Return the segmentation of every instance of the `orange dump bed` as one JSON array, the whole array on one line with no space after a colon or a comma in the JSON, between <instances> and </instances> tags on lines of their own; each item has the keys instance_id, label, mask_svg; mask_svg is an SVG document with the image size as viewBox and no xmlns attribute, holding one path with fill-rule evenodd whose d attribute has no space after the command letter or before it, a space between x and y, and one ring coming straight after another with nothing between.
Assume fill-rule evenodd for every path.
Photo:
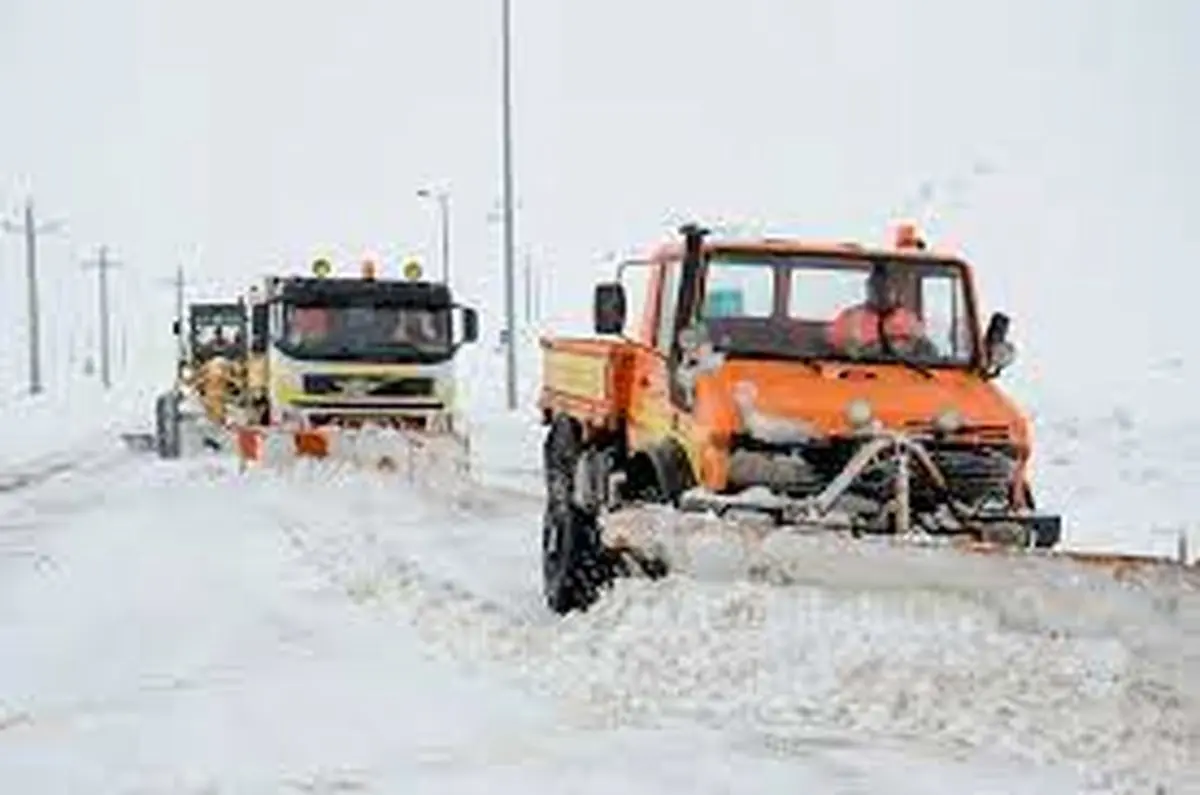
<instances>
[{"instance_id":1,"label":"orange dump bed","mask_svg":"<svg viewBox=\"0 0 1200 795\"><path fill-rule=\"evenodd\" d=\"M631 344L626 341L590 338L542 338L541 343L543 364L542 385L538 406L544 411L566 413L592 426L612 429L624 417L629 401L634 352Z\"/></svg>"}]
</instances>

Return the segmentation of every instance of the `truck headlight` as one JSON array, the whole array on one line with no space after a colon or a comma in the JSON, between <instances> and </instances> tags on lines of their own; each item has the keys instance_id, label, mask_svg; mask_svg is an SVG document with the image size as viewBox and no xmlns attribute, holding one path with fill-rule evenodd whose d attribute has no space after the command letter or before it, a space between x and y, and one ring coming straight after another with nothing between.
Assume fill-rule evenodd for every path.
<instances>
[{"instance_id":1,"label":"truck headlight","mask_svg":"<svg viewBox=\"0 0 1200 795\"><path fill-rule=\"evenodd\" d=\"M935 417L933 424L936 430L945 433L953 433L958 431L964 426L964 419L961 413L956 409L952 407L947 407L939 412Z\"/></svg>"},{"instance_id":2,"label":"truck headlight","mask_svg":"<svg viewBox=\"0 0 1200 795\"><path fill-rule=\"evenodd\" d=\"M845 408L845 416L848 423L855 429L860 429L865 427L870 424L873 418L873 410L871 404L865 399L860 398L850 401Z\"/></svg>"}]
</instances>

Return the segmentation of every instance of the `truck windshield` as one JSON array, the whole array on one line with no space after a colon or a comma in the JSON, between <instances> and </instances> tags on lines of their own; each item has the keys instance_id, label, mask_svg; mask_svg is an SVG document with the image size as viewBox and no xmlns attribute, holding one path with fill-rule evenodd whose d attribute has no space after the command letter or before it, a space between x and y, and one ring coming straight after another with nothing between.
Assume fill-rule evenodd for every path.
<instances>
[{"instance_id":1,"label":"truck windshield","mask_svg":"<svg viewBox=\"0 0 1200 795\"><path fill-rule=\"evenodd\" d=\"M973 361L973 316L969 309L961 265L946 260L887 260L819 255L764 256L714 255L706 266L700 315L716 348L733 355L836 359L877 363L906 362L918 365L964 367Z\"/></svg>"},{"instance_id":2,"label":"truck windshield","mask_svg":"<svg viewBox=\"0 0 1200 795\"><path fill-rule=\"evenodd\" d=\"M201 361L217 356L236 358L244 351L244 317L239 307L221 307L193 306L191 310L190 326L191 344L195 358Z\"/></svg>"},{"instance_id":3,"label":"truck windshield","mask_svg":"<svg viewBox=\"0 0 1200 795\"><path fill-rule=\"evenodd\" d=\"M283 351L296 358L365 361L404 362L432 362L444 360L452 354L449 310L402 306L384 306L372 304L341 306L321 306L286 304L282 308L282 325L276 336L276 342Z\"/></svg>"}]
</instances>

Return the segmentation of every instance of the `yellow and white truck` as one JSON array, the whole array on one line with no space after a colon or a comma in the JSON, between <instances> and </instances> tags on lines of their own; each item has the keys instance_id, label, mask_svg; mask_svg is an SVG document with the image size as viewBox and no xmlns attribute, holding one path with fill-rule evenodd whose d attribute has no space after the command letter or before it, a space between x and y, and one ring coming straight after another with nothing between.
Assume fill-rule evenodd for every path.
<instances>
[{"instance_id":1,"label":"yellow and white truck","mask_svg":"<svg viewBox=\"0 0 1200 795\"><path fill-rule=\"evenodd\" d=\"M465 431L459 410L455 358L461 347L479 338L477 310L458 304L447 284L423 279L417 262L406 263L403 278L378 278L376 266L367 262L358 276L335 276L328 260L317 260L309 276L270 276L248 296L250 327L246 404L248 427L304 432L380 426L455 437L466 445Z\"/></svg>"}]
</instances>

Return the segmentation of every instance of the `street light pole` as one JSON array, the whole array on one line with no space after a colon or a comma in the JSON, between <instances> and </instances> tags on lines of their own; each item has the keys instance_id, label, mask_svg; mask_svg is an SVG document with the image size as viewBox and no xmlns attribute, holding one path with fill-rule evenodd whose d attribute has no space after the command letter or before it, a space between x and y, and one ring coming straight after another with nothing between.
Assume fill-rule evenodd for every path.
<instances>
[{"instance_id":1,"label":"street light pole","mask_svg":"<svg viewBox=\"0 0 1200 795\"><path fill-rule=\"evenodd\" d=\"M450 195L448 191L444 190L435 191L430 189L422 189L417 192L419 197L427 199L431 198L436 200L438 207L440 238L440 255L442 274L442 281L449 286L451 277L450 254Z\"/></svg>"},{"instance_id":2,"label":"street light pole","mask_svg":"<svg viewBox=\"0 0 1200 795\"><path fill-rule=\"evenodd\" d=\"M511 0L501 0L502 88L502 170L503 174L504 276L506 343L506 390L507 406L510 411L517 409L517 385L515 294L515 254L513 210L514 192L513 180L512 101Z\"/></svg>"}]
</instances>

